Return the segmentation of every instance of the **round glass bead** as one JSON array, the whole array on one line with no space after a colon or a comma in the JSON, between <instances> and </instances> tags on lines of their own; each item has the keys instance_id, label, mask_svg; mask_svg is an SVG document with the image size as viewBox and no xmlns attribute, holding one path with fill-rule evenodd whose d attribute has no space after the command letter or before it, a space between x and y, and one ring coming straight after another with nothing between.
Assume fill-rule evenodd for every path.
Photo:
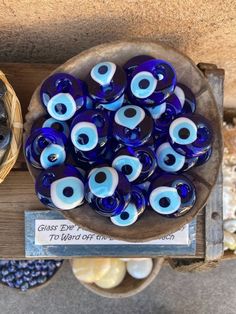
<instances>
[{"instance_id":1,"label":"round glass bead","mask_svg":"<svg viewBox=\"0 0 236 314\"><path fill-rule=\"evenodd\" d=\"M152 209L158 213L165 216L170 217L177 217L183 215L191 209L195 203L197 197L195 187L193 183L186 177L182 175L164 174L164 175L157 177L157 179L152 182L149 188L149 202Z\"/></svg>"},{"instance_id":2,"label":"round glass bead","mask_svg":"<svg viewBox=\"0 0 236 314\"><path fill-rule=\"evenodd\" d=\"M31 129L31 133L38 129L45 128L50 128L54 129L58 132L62 133L67 139L69 136L70 131L69 129L69 125L67 121L60 121L53 118L49 116L45 116L38 118L34 123Z\"/></svg>"},{"instance_id":3,"label":"round glass bead","mask_svg":"<svg viewBox=\"0 0 236 314\"><path fill-rule=\"evenodd\" d=\"M198 114L186 114L173 120L169 128L169 137L170 143L176 152L185 156L189 158L196 157L206 153L210 149L213 135L210 123L207 119L202 116Z\"/></svg>"},{"instance_id":4,"label":"round glass bead","mask_svg":"<svg viewBox=\"0 0 236 314\"><path fill-rule=\"evenodd\" d=\"M64 163L65 157L65 151L66 137L61 133L51 128L42 128L40 129L36 129L28 138L25 145L25 155L28 161L33 167L41 169L44 167L48 167Z\"/></svg>"},{"instance_id":5,"label":"round glass bead","mask_svg":"<svg viewBox=\"0 0 236 314\"><path fill-rule=\"evenodd\" d=\"M0 122L3 123L1 122L6 122L7 118L8 118L7 113L5 107L5 105L2 99L0 99Z\"/></svg>"},{"instance_id":6,"label":"round glass bead","mask_svg":"<svg viewBox=\"0 0 236 314\"><path fill-rule=\"evenodd\" d=\"M182 109L182 113L194 113L196 109L196 99L193 93L186 85L179 83L177 83L175 88L174 93L178 98L181 104Z\"/></svg>"},{"instance_id":7,"label":"round glass bead","mask_svg":"<svg viewBox=\"0 0 236 314\"><path fill-rule=\"evenodd\" d=\"M111 167L102 166L102 167L95 168L88 174L88 181L85 186L85 197L90 206L99 214L101 215L110 217L111 216L120 214L125 208L128 204L130 200L131 196L131 187L129 182L125 176L120 172Z\"/></svg>"},{"instance_id":8,"label":"round glass bead","mask_svg":"<svg viewBox=\"0 0 236 314\"><path fill-rule=\"evenodd\" d=\"M139 55L130 59L124 64L123 68L125 71L128 77L130 77L133 72L138 66L147 61L154 59L154 58L148 55Z\"/></svg>"},{"instance_id":9,"label":"round glass bead","mask_svg":"<svg viewBox=\"0 0 236 314\"><path fill-rule=\"evenodd\" d=\"M100 154L102 150L104 150L106 144L109 137L109 130L110 126L109 122L109 118L106 112L101 110L86 110L76 116L73 120L71 124L71 141L75 148L75 152L84 158L90 160L96 160L98 154Z\"/></svg>"},{"instance_id":10,"label":"round glass bead","mask_svg":"<svg viewBox=\"0 0 236 314\"><path fill-rule=\"evenodd\" d=\"M153 128L153 121L149 113L144 109L140 107L133 105L128 105L120 108L116 113L114 117L113 126L113 136L119 141L123 144L127 146L134 146L136 147L141 145L148 141L152 134Z\"/></svg>"},{"instance_id":11,"label":"round glass bead","mask_svg":"<svg viewBox=\"0 0 236 314\"><path fill-rule=\"evenodd\" d=\"M40 90L40 96L42 104L47 107L50 100L55 96L59 94L71 95L73 99L76 106L76 110L77 110L86 105L86 97L87 99L85 83L78 79L77 79L71 75L66 73L56 73L47 78L43 83Z\"/></svg>"},{"instance_id":12,"label":"round glass bead","mask_svg":"<svg viewBox=\"0 0 236 314\"><path fill-rule=\"evenodd\" d=\"M0 150L6 150L6 149L8 146L10 142L11 136L11 130L6 126L2 124L0 124Z\"/></svg>"},{"instance_id":13,"label":"round glass bead","mask_svg":"<svg viewBox=\"0 0 236 314\"><path fill-rule=\"evenodd\" d=\"M123 173L132 184L138 184L143 182L147 180L154 172L156 168L157 163L154 151L150 148L145 145L144 146L136 147L121 148L113 157L112 166Z\"/></svg>"},{"instance_id":14,"label":"round glass bead","mask_svg":"<svg viewBox=\"0 0 236 314\"><path fill-rule=\"evenodd\" d=\"M83 203L84 197L84 179L81 173L74 167L70 165L62 165L57 167L53 167L47 170L42 171L36 179L35 188L36 194L40 201L46 206L50 208L55 208L63 210L67 210L75 208L79 206Z\"/></svg>"},{"instance_id":15,"label":"round glass bead","mask_svg":"<svg viewBox=\"0 0 236 314\"><path fill-rule=\"evenodd\" d=\"M110 218L112 223L118 226L122 227L126 227L131 225L135 223L140 215L144 212L146 205L146 197L145 192L136 186L132 187L131 195L131 199L129 203L125 209L118 215L114 216Z\"/></svg>"},{"instance_id":16,"label":"round glass bead","mask_svg":"<svg viewBox=\"0 0 236 314\"><path fill-rule=\"evenodd\" d=\"M180 114L182 109L181 104L177 96L173 94L174 95L172 95L166 99L165 103L161 104L160 107L164 105L165 106L165 110L164 112L160 114L160 116L155 119L155 132L158 133L167 133L171 122Z\"/></svg>"},{"instance_id":17,"label":"round glass bead","mask_svg":"<svg viewBox=\"0 0 236 314\"><path fill-rule=\"evenodd\" d=\"M141 106L152 107L162 103L173 93L176 85L176 74L174 69L171 64L163 60L158 60L154 59L145 62L138 66L132 73L131 78L131 82L128 88L128 94L131 101L133 101Z\"/></svg>"},{"instance_id":18,"label":"round glass bead","mask_svg":"<svg viewBox=\"0 0 236 314\"><path fill-rule=\"evenodd\" d=\"M98 104L109 104L113 103L119 99L124 93L127 83L126 75L123 69L119 66L111 62L102 62L97 64L91 69L90 73L87 78L86 82L88 87L89 96Z\"/></svg>"}]
</instances>

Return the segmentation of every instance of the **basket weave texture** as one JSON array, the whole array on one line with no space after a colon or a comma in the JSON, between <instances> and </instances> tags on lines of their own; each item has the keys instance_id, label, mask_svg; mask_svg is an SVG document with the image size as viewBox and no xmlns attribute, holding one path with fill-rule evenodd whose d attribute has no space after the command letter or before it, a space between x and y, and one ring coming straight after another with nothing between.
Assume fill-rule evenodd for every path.
<instances>
[{"instance_id":1,"label":"basket weave texture","mask_svg":"<svg viewBox=\"0 0 236 314\"><path fill-rule=\"evenodd\" d=\"M13 167L17 159L21 146L22 142L23 128L23 121L20 103L13 88L8 81L4 73L0 70L0 78L5 84L7 88L7 91L3 99L8 116L8 125L11 130L11 139L9 147L5 153L0 163L0 183L2 183L10 171Z\"/></svg>"}]
</instances>

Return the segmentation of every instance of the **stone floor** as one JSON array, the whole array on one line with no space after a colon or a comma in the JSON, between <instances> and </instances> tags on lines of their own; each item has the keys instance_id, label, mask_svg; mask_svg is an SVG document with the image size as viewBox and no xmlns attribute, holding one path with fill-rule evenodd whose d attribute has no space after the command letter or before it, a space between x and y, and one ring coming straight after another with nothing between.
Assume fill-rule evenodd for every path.
<instances>
[{"instance_id":1,"label":"stone floor","mask_svg":"<svg viewBox=\"0 0 236 314\"><path fill-rule=\"evenodd\" d=\"M105 314L122 313L126 314L133 313L156 313L161 314L166 313L170 314L187 313L200 313L215 314L220 313L227 314L236 313L236 261L229 261L221 263L219 267L210 271L202 273L181 273L174 271L167 266L163 267L156 280L143 292L135 296L128 299L116 300L102 298L93 294L80 285L73 276L68 262L63 266L63 270L53 282L44 288L33 292L22 294L10 289L4 287L0 287L0 313L3 314L71 314L88 313Z\"/></svg>"}]
</instances>

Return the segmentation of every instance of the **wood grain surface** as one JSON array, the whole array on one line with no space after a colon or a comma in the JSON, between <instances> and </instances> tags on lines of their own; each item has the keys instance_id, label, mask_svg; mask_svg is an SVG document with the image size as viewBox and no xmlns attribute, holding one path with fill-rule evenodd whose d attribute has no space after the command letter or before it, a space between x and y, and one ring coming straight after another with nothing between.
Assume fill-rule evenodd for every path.
<instances>
[{"instance_id":1,"label":"wood grain surface","mask_svg":"<svg viewBox=\"0 0 236 314\"><path fill-rule=\"evenodd\" d=\"M27 169L22 152L21 153L13 170L6 179L4 183L0 185L0 254L0 258L5 258L20 259L24 258L24 210L37 210L42 209L42 205L37 199L34 193L34 185L31 177ZM39 83L58 65L40 64L5 64L0 64L0 69L5 72L9 80L13 86L19 98L22 105L23 113L25 114L32 94ZM197 217L197 248L195 258L204 258L205 244L204 238L205 226L204 211L201 211ZM190 256L182 256L181 257L187 258Z\"/></svg>"}]
</instances>

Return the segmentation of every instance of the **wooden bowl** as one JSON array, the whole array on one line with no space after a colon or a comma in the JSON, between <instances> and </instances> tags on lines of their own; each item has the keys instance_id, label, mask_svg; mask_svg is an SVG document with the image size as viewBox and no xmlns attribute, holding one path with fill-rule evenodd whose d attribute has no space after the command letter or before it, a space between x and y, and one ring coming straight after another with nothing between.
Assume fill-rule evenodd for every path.
<instances>
[{"instance_id":1,"label":"wooden bowl","mask_svg":"<svg viewBox=\"0 0 236 314\"><path fill-rule=\"evenodd\" d=\"M13 88L8 81L6 77L2 71L0 71L0 79L6 84L7 91L3 98L5 106L8 116L8 125L11 130L11 138L9 146L4 155L0 157L0 183L2 183L10 171L13 167L16 161L21 148L23 131L23 120L21 110L21 106L18 98L17 97Z\"/></svg>"},{"instance_id":2,"label":"wooden bowl","mask_svg":"<svg viewBox=\"0 0 236 314\"><path fill-rule=\"evenodd\" d=\"M115 42L94 47L79 54L57 68L53 73L60 72L67 72L83 80L88 74L90 70L96 63L107 60L123 65L127 60L137 55L147 54L159 59L163 59L169 61L174 67L177 73L177 80L186 85L192 90L196 97L197 101L197 112L203 115L210 120L214 131L213 150L211 158L205 165L195 168L188 172L192 179L197 191L197 200L192 209L183 216L176 218L169 218L162 216L151 210L145 211L141 218L135 224L124 229L112 224L109 219L99 215L87 205L82 206L77 209L62 212L65 217L87 230L100 234L125 241L136 242L143 242L159 238L165 235L178 230L184 225L192 220L205 204L216 181L219 169L222 159L223 148L220 116L213 96L207 81L202 73L189 58L174 49L158 43L148 42ZM39 92L40 86L35 91L31 100L26 117L25 130L25 138L29 135L32 124L36 118L45 114L44 109L40 102ZM28 168L34 178L37 173L28 163Z\"/></svg>"},{"instance_id":3,"label":"wooden bowl","mask_svg":"<svg viewBox=\"0 0 236 314\"><path fill-rule=\"evenodd\" d=\"M164 258L160 257L162 258L157 258L153 259L153 268L151 273L147 278L140 280L136 279L132 277L127 273L124 279L120 285L114 288L110 289L104 289L99 287L95 284L90 284L80 281L81 284L89 290L98 295L109 298L126 298L135 295L139 293L149 286L152 283L159 273L164 262Z\"/></svg>"}]
</instances>

